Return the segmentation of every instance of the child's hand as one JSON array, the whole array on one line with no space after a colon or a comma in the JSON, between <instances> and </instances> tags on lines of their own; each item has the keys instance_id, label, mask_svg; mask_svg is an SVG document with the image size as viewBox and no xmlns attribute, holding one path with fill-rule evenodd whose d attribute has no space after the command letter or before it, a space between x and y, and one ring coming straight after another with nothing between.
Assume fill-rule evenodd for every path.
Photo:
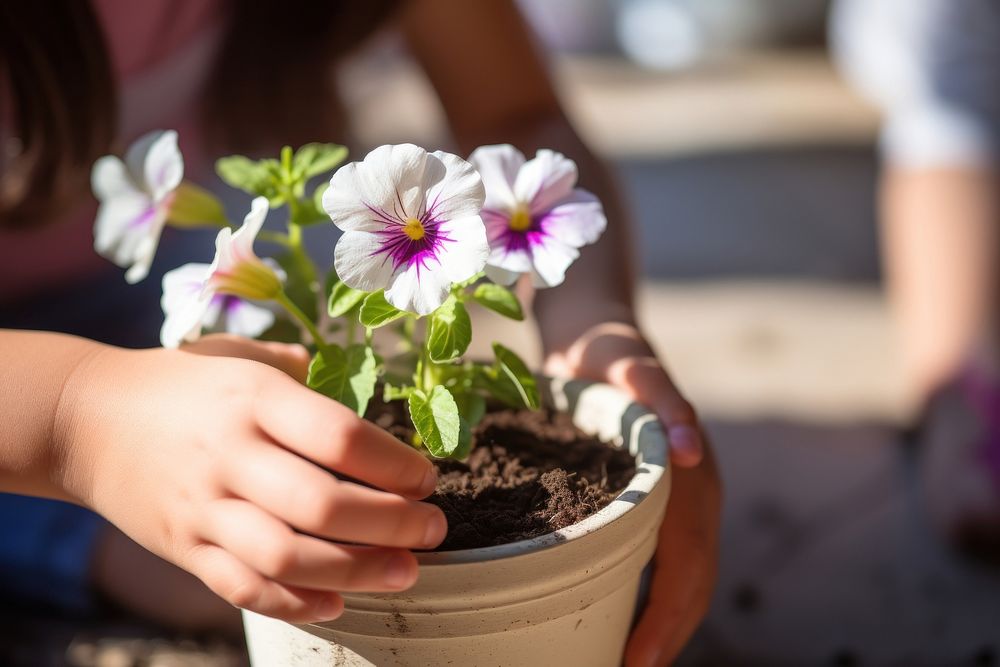
<instances>
[{"instance_id":1,"label":"child's hand","mask_svg":"<svg viewBox=\"0 0 1000 667\"><path fill-rule=\"evenodd\" d=\"M671 441L672 488L665 518L661 526L648 602L629 640L624 657L626 667L657 667L672 663L707 613L716 578L720 516L720 485L714 461L694 411L677 389L636 327L629 323L607 322L590 328L563 352L547 357L546 371L553 374L603 381L618 387L652 409L659 417Z\"/></svg>"},{"instance_id":2,"label":"child's hand","mask_svg":"<svg viewBox=\"0 0 1000 667\"><path fill-rule=\"evenodd\" d=\"M69 378L60 401L54 436L62 486L83 503L101 513L147 549L195 574L220 596L236 606L295 622L310 622L338 617L343 601L334 591L398 591L413 585L418 569L409 548L433 548L445 537L446 521L437 507L415 501L432 493L437 475L430 461L346 408L306 388L281 371L254 360L204 357L186 351L154 350L130 351L101 347L88 355ZM250 356L300 376L305 358L295 348L214 338L190 349L194 353ZM328 469L382 490L335 478Z\"/></svg>"}]
</instances>

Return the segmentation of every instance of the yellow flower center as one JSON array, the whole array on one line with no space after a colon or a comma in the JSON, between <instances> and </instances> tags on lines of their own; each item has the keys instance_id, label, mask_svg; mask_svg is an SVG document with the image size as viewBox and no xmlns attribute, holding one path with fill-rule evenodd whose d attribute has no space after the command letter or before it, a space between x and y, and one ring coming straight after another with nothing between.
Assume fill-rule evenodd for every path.
<instances>
[{"instance_id":1,"label":"yellow flower center","mask_svg":"<svg viewBox=\"0 0 1000 667\"><path fill-rule=\"evenodd\" d=\"M403 230L410 239L414 241L420 241L425 235L425 228L420 220L411 217L404 222Z\"/></svg>"},{"instance_id":2,"label":"yellow flower center","mask_svg":"<svg viewBox=\"0 0 1000 667\"><path fill-rule=\"evenodd\" d=\"M522 205L517 208L511 215L509 219L509 228L514 231L521 232L528 230L532 226L532 221L530 213L526 207Z\"/></svg>"}]
</instances>

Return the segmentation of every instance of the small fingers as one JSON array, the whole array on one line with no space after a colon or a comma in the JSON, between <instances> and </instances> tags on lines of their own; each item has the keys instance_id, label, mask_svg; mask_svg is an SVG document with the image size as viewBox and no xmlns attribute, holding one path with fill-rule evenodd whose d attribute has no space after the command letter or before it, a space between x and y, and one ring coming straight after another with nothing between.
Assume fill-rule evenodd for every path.
<instances>
[{"instance_id":1,"label":"small fingers","mask_svg":"<svg viewBox=\"0 0 1000 667\"><path fill-rule=\"evenodd\" d=\"M227 470L226 485L233 493L255 504L298 529L317 536L340 541L387 547L428 549L438 546L447 533L447 522L442 511L435 506L337 479L333 475L305 460L272 444L262 443L250 449Z\"/></svg>"},{"instance_id":2,"label":"small fingers","mask_svg":"<svg viewBox=\"0 0 1000 667\"><path fill-rule=\"evenodd\" d=\"M664 424L670 448L672 462L680 467L688 468L699 465L704 455L705 447L699 426L697 415L691 405L681 394L655 356L642 357L627 357L614 362L608 367L607 378L610 383L625 390L638 401L650 407Z\"/></svg>"},{"instance_id":3,"label":"small fingers","mask_svg":"<svg viewBox=\"0 0 1000 667\"><path fill-rule=\"evenodd\" d=\"M221 547L264 576L284 584L310 589L376 592L405 590L416 582L417 564L414 555L402 549L386 549L338 545L295 532L280 520L246 501L235 499L222 499L214 502L204 514L201 533L204 539Z\"/></svg>"},{"instance_id":4,"label":"small fingers","mask_svg":"<svg viewBox=\"0 0 1000 667\"><path fill-rule=\"evenodd\" d=\"M437 478L436 468L426 457L377 426L358 417L353 411L319 394L281 378L265 383L258 398L258 425L271 437L287 448L321 465L382 489L411 498L423 498L433 493Z\"/></svg>"},{"instance_id":5,"label":"small fingers","mask_svg":"<svg viewBox=\"0 0 1000 667\"><path fill-rule=\"evenodd\" d=\"M185 567L202 581L216 594L234 606L292 623L308 623L332 620L340 616L343 610L343 600L338 594L326 591L311 590L283 584L266 578L217 545L205 544L196 548L186 559Z\"/></svg>"}]
</instances>

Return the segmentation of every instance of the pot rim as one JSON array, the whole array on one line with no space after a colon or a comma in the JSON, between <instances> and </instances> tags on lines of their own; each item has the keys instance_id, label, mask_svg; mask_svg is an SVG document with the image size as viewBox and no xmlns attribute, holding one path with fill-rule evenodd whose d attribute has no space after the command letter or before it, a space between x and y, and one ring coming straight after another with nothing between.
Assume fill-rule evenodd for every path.
<instances>
[{"instance_id":1,"label":"pot rim","mask_svg":"<svg viewBox=\"0 0 1000 667\"><path fill-rule=\"evenodd\" d=\"M537 376L544 403L558 411L571 413L574 421L585 433L595 435L609 446L628 449L636 458L636 473L625 488L605 507L581 521L556 531L529 539L494 546L441 552L414 552L420 566L440 566L491 561L535 553L580 539L617 520L648 497L657 484L669 483L669 461L667 436L658 419L650 410L634 401L622 391L608 384L579 380Z\"/></svg>"}]
</instances>

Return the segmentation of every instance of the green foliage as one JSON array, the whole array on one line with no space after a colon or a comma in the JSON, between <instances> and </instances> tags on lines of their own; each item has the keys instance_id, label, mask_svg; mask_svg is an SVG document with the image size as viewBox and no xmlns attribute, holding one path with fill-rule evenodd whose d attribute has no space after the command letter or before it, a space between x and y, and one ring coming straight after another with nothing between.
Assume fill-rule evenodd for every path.
<instances>
[{"instance_id":1,"label":"green foliage","mask_svg":"<svg viewBox=\"0 0 1000 667\"><path fill-rule=\"evenodd\" d=\"M506 317L520 321L524 319L522 307L514 293L503 286L493 283L482 283L476 287L471 297L480 304Z\"/></svg>"},{"instance_id":2,"label":"green foliage","mask_svg":"<svg viewBox=\"0 0 1000 667\"><path fill-rule=\"evenodd\" d=\"M453 396L443 385L437 385L431 390L429 395L420 390L414 390L409 397L408 402L410 417L423 445L434 457L443 458L451 456L459 449L462 428L458 408Z\"/></svg>"},{"instance_id":3,"label":"green foliage","mask_svg":"<svg viewBox=\"0 0 1000 667\"><path fill-rule=\"evenodd\" d=\"M328 311L330 316L334 318L341 317L352 311L364 300L369 293L353 289L339 280L334 283L329 291Z\"/></svg>"},{"instance_id":4,"label":"green foliage","mask_svg":"<svg viewBox=\"0 0 1000 667\"><path fill-rule=\"evenodd\" d=\"M311 273L311 267L303 261L302 255L294 252L287 252L273 257L285 272L287 278L285 283L284 290L289 299L308 316L311 320L315 321L317 317L317 299L312 284L314 277Z\"/></svg>"},{"instance_id":5,"label":"green foliage","mask_svg":"<svg viewBox=\"0 0 1000 667\"><path fill-rule=\"evenodd\" d=\"M525 407L536 410L540 404L537 382L525 363L512 351L498 343L493 343L495 361L492 366L478 366L480 375L476 378L480 385L496 398L512 407Z\"/></svg>"},{"instance_id":6,"label":"green foliage","mask_svg":"<svg viewBox=\"0 0 1000 667\"><path fill-rule=\"evenodd\" d=\"M448 363L463 355L471 342L472 331L470 318L464 306L453 294L430 316L427 333L427 351L432 362L439 363Z\"/></svg>"},{"instance_id":7,"label":"green foliage","mask_svg":"<svg viewBox=\"0 0 1000 667\"><path fill-rule=\"evenodd\" d=\"M185 180L174 192L168 211L168 222L175 227L188 228L209 226L214 227L223 227L229 224L221 203L217 197L207 190Z\"/></svg>"},{"instance_id":8,"label":"green foliage","mask_svg":"<svg viewBox=\"0 0 1000 667\"><path fill-rule=\"evenodd\" d=\"M216 171L227 184L255 196L263 196L267 198L271 207L276 208L288 203L291 223L302 227L329 220L320 204L325 185L318 186L310 197L304 197L307 182L313 177L330 171L340 164L347 155L347 148L335 144L309 143L294 151L288 145L282 149L280 160L268 159L254 160L238 155L221 158L216 163Z\"/></svg>"},{"instance_id":9,"label":"green foliage","mask_svg":"<svg viewBox=\"0 0 1000 667\"><path fill-rule=\"evenodd\" d=\"M356 411L360 415L364 415L370 400L374 395L379 361L370 346L359 344L349 346L346 350L336 345L328 345L315 355L309 367L307 382L308 386Z\"/></svg>"},{"instance_id":10,"label":"green foliage","mask_svg":"<svg viewBox=\"0 0 1000 667\"><path fill-rule=\"evenodd\" d=\"M254 196L263 196L267 198L272 208L280 206L286 202L286 194L283 187L283 178L281 164L275 159L266 159L255 161L243 156L235 155L222 158L216 161L216 171L222 180L231 186Z\"/></svg>"},{"instance_id":11,"label":"green foliage","mask_svg":"<svg viewBox=\"0 0 1000 667\"><path fill-rule=\"evenodd\" d=\"M295 153L291 163L291 176L296 179L308 179L332 170L340 164L346 158L348 151L346 147L337 144L321 143L309 143L299 148Z\"/></svg>"},{"instance_id":12,"label":"green foliage","mask_svg":"<svg viewBox=\"0 0 1000 667\"><path fill-rule=\"evenodd\" d=\"M386 325L407 315L407 313L394 307L385 299L384 291L380 290L369 294L362 303L359 316L360 322L366 327L374 329Z\"/></svg>"}]
</instances>

